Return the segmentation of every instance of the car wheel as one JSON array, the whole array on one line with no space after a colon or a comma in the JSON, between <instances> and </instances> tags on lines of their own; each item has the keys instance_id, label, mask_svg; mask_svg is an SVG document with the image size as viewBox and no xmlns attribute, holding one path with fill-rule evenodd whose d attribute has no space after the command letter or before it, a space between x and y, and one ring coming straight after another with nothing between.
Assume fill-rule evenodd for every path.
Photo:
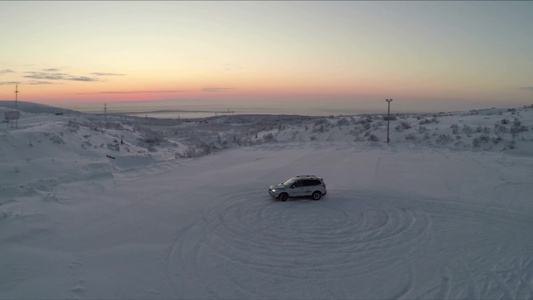
<instances>
[{"instance_id":1,"label":"car wheel","mask_svg":"<svg viewBox=\"0 0 533 300\"><path fill-rule=\"evenodd\" d=\"M279 199L284 202L287 201L288 197L288 194L286 193L282 193L281 195L280 193Z\"/></svg>"},{"instance_id":2,"label":"car wheel","mask_svg":"<svg viewBox=\"0 0 533 300\"><path fill-rule=\"evenodd\" d=\"M322 195L321 192L317 191L315 191L312 195L313 200L317 200L321 199Z\"/></svg>"}]
</instances>

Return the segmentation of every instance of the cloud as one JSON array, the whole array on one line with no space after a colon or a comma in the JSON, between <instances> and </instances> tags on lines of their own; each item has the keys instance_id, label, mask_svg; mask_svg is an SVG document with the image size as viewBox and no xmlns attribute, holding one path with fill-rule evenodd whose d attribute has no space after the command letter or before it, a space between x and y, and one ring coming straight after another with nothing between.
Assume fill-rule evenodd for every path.
<instances>
[{"instance_id":1,"label":"cloud","mask_svg":"<svg viewBox=\"0 0 533 300\"><path fill-rule=\"evenodd\" d=\"M20 84L20 82L0 82L0 85L13 85Z\"/></svg>"},{"instance_id":2,"label":"cloud","mask_svg":"<svg viewBox=\"0 0 533 300\"><path fill-rule=\"evenodd\" d=\"M100 81L96 78L95 78L84 76L74 76L69 74L63 73L59 73L39 72L25 72L30 75L26 75L22 77L27 78L39 80L57 80L80 81L89 82L96 81ZM54 69L47 69L50 70L56 70Z\"/></svg>"},{"instance_id":3,"label":"cloud","mask_svg":"<svg viewBox=\"0 0 533 300\"><path fill-rule=\"evenodd\" d=\"M3 81L5 82L0 82L0 85L22 85L20 84L27 85L45 85L54 84L51 82L46 81L42 81L32 80L34 81L18 82L11 82Z\"/></svg>"},{"instance_id":4,"label":"cloud","mask_svg":"<svg viewBox=\"0 0 533 300\"><path fill-rule=\"evenodd\" d=\"M521 87L518 89L524 90L533 91L533 86L530 86L526 87Z\"/></svg>"},{"instance_id":5,"label":"cloud","mask_svg":"<svg viewBox=\"0 0 533 300\"><path fill-rule=\"evenodd\" d=\"M53 84L48 81L61 81L59 80L68 81L91 82L96 82L101 81L97 76L124 76L125 74L114 73L100 72L96 72L90 73L91 76L79 76L61 72L59 68L47 68L40 71L31 71L25 72L24 78L34 79L28 84ZM10 73L14 71L6 69L4 70L0 70L0 74L5 73Z\"/></svg>"},{"instance_id":6,"label":"cloud","mask_svg":"<svg viewBox=\"0 0 533 300\"><path fill-rule=\"evenodd\" d=\"M13 73L14 73L14 71L9 69L3 69L5 70L0 70L0 74Z\"/></svg>"},{"instance_id":7,"label":"cloud","mask_svg":"<svg viewBox=\"0 0 533 300\"><path fill-rule=\"evenodd\" d=\"M33 85L46 85L53 84L52 82L44 81L29 81L24 84Z\"/></svg>"},{"instance_id":8,"label":"cloud","mask_svg":"<svg viewBox=\"0 0 533 300\"><path fill-rule=\"evenodd\" d=\"M28 75L22 76L25 78L36 79L55 80L60 80L64 79L67 74L61 73L56 73L36 72L25 72L31 75Z\"/></svg>"},{"instance_id":9,"label":"cloud","mask_svg":"<svg viewBox=\"0 0 533 300\"><path fill-rule=\"evenodd\" d=\"M232 90L235 88L219 88L209 87L207 88L203 88L202 91L205 92L222 92L228 90Z\"/></svg>"},{"instance_id":10,"label":"cloud","mask_svg":"<svg viewBox=\"0 0 533 300\"><path fill-rule=\"evenodd\" d=\"M110 73L98 72L94 72L92 73L91 74L91 75L100 76L125 76L125 74L115 73Z\"/></svg>"},{"instance_id":11,"label":"cloud","mask_svg":"<svg viewBox=\"0 0 533 300\"><path fill-rule=\"evenodd\" d=\"M76 93L79 94L129 94L148 93L172 93L187 92L183 90L153 90L151 91L106 91L100 92L80 93Z\"/></svg>"},{"instance_id":12,"label":"cloud","mask_svg":"<svg viewBox=\"0 0 533 300\"><path fill-rule=\"evenodd\" d=\"M99 81L98 79L84 76L77 77L71 76L67 78L65 78L66 80L77 81L82 81L86 82Z\"/></svg>"}]
</instances>

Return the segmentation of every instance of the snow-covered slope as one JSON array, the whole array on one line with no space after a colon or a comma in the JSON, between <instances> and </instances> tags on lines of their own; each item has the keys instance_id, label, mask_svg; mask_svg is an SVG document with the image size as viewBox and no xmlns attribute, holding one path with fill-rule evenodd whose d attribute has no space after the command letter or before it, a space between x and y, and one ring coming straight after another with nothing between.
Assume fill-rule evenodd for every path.
<instances>
[{"instance_id":1,"label":"snow-covered slope","mask_svg":"<svg viewBox=\"0 0 533 300\"><path fill-rule=\"evenodd\" d=\"M22 101L0 100L0 111L7 109L18 109L25 112L34 113L45 113L54 114L58 113L69 114L80 114L80 112L75 111L63 108L56 107L48 105L30 102ZM2 115L3 118L3 112Z\"/></svg>"},{"instance_id":2,"label":"snow-covered slope","mask_svg":"<svg viewBox=\"0 0 533 300\"><path fill-rule=\"evenodd\" d=\"M533 177L533 107L523 107L425 115L396 115L390 122L390 143L386 144L387 122L381 115L336 116L324 117L242 115L212 117L198 120L167 120L112 116L23 112L16 128L3 124L0 137L0 299L94 298L283 299L376 299L393 298L416 299L523 299L533 297L533 241L531 237ZM325 178L329 194L319 201L302 198L280 203L267 194L268 186L298 174L316 174Z\"/></svg>"}]
</instances>

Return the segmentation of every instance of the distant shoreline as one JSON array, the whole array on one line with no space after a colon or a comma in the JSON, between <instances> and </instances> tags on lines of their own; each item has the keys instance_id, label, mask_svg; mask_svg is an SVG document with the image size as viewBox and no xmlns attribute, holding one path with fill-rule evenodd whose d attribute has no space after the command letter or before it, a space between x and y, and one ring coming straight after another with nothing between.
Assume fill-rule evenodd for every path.
<instances>
[{"instance_id":1,"label":"distant shoreline","mask_svg":"<svg viewBox=\"0 0 533 300\"><path fill-rule=\"evenodd\" d=\"M386 109L377 109L354 105L334 106L318 106L313 103L298 105L294 103L283 103L277 102L270 104L252 105L248 103L218 103L212 102L190 103L172 103L161 101L120 102L104 103L88 103L69 105L69 107L23 101L17 101L17 105L20 110L31 112L35 111L53 113L75 113L103 115L104 114L122 116L145 117L164 119L194 119L211 117L223 115L294 115L318 117L323 116L339 116L362 115L366 114L373 115L378 114L383 115L387 113ZM396 115L415 114L419 115L475 111L481 111L489 109L505 109L510 107L493 107L457 110L427 111L408 111L392 105L391 114ZM0 100L0 105L11 109L15 108L15 100ZM184 108L179 110L175 107L180 106ZM235 107L239 109L230 108Z\"/></svg>"}]
</instances>

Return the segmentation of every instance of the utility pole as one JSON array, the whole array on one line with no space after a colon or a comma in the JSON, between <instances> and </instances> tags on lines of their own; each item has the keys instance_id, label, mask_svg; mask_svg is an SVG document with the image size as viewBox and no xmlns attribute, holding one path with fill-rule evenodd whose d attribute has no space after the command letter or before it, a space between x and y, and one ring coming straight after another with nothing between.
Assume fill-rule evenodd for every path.
<instances>
[{"instance_id":1,"label":"utility pole","mask_svg":"<svg viewBox=\"0 0 533 300\"><path fill-rule=\"evenodd\" d=\"M386 99L387 104L388 102L388 106L387 123L387 143L390 143L389 133L390 121L390 102L394 101L392 100L394 99Z\"/></svg>"}]
</instances>

